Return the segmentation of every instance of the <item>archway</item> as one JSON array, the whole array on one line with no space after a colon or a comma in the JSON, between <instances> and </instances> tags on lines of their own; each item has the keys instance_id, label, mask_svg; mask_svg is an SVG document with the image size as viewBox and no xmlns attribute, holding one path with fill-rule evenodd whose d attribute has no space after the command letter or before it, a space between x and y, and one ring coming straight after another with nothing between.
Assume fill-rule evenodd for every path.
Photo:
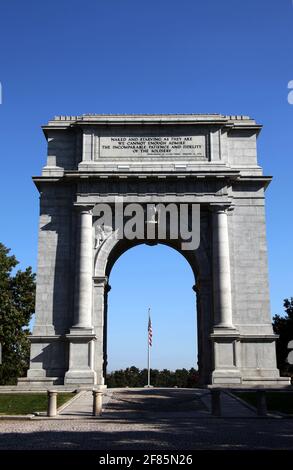
<instances>
[{"instance_id":1,"label":"archway","mask_svg":"<svg viewBox=\"0 0 293 470\"><path fill-rule=\"evenodd\" d=\"M148 246L141 244L128 250L117 259L110 273L109 280L111 287L108 297L107 334L107 372L132 366L142 369L147 367L147 309L151 305L151 315L153 331L152 357L151 363L153 369L167 369L172 370L184 368L197 368L197 334L196 297L192 288L195 283L194 274L183 256L173 249L165 245Z\"/></svg>"},{"instance_id":2,"label":"archway","mask_svg":"<svg viewBox=\"0 0 293 470\"><path fill-rule=\"evenodd\" d=\"M56 384L93 386L104 382L106 338L105 320L107 311L108 280L112 267L121 254L133 246L151 239L144 234L133 242L127 237L118 240L105 234L104 228L116 230L131 213L134 205L140 207L146 229L154 227L161 217L169 204L173 207L177 223L185 212L183 227L189 228L188 214L200 207L200 236L199 245L183 249L183 241L189 239L180 233L181 239L158 235L153 243L164 243L182 253L188 262L196 278L199 370L202 382L206 384L276 384L289 381L280 377L276 365L275 342L270 316L265 224L265 190L271 178L264 175L257 161L256 139L261 127L247 116L192 115L107 115L58 116L43 127L48 143L48 158L41 175L34 178L40 197L39 247L36 304L36 319L31 340L31 360L26 383L42 386ZM95 225L96 207L107 206L111 213L117 202L118 209L113 221ZM101 229L100 233L95 232L97 225Z\"/></svg>"},{"instance_id":3,"label":"archway","mask_svg":"<svg viewBox=\"0 0 293 470\"><path fill-rule=\"evenodd\" d=\"M196 312L198 336L198 366L201 383L207 383L213 370L211 343L209 337L213 323L212 304L211 300L212 296L212 289L208 259L204 241L197 250L191 252L187 251L181 250L181 239L176 240L158 240L152 244L160 243L177 251L185 258L189 265L196 283L192 286L196 293ZM94 362L98 383L105 383L105 379L107 366L107 322L109 282L111 271L116 262L125 252L134 247L143 244L145 240L137 240L117 239L113 236L109 236L104 242L96 251L95 258L94 294L93 298L94 324L97 337L104 339L98 344L95 350L95 357Z\"/></svg>"}]
</instances>

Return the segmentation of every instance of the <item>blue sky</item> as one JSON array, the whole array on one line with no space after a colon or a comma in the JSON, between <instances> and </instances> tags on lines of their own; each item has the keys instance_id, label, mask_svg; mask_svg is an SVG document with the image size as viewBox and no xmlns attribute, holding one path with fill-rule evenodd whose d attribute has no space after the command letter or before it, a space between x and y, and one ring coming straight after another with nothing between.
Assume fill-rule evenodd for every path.
<instances>
[{"instance_id":1,"label":"blue sky","mask_svg":"<svg viewBox=\"0 0 293 470\"><path fill-rule=\"evenodd\" d=\"M29 265L36 266L38 213L38 195L30 176L39 174L45 161L46 143L39 126L57 114L108 113L203 113L248 114L265 126L258 141L259 161L267 175L274 175L274 180L267 192L267 213L272 313L282 312L282 298L293 296L292 203L292 156L293 106L287 103L287 83L293 79L293 6L290 0L275 2L248 0L244 2L209 0L203 1L189 0L94 0L51 0L47 3L36 0L2 0L0 12L0 80L3 91L3 102L0 106L1 204L1 241L12 249L23 267ZM109 366L114 368L134 363L142 367L145 362L144 325L147 305L151 302L153 309L154 337L153 362L158 367L190 367L194 362L194 301L190 268L181 256L166 247L135 248L122 256L112 270L109 321ZM179 291L178 298L172 296L175 288Z\"/></svg>"}]
</instances>

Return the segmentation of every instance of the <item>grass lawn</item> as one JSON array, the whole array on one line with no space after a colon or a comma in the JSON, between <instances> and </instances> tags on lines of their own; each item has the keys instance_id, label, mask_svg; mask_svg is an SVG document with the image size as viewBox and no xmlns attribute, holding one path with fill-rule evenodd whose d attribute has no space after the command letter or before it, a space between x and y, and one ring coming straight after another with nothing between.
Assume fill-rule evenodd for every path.
<instances>
[{"instance_id":1,"label":"grass lawn","mask_svg":"<svg viewBox=\"0 0 293 470\"><path fill-rule=\"evenodd\" d=\"M47 393L12 393L0 394L0 415L20 415L31 414L34 412L38 411L38 412L47 410ZM73 393L58 393L57 398L57 406L59 407L67 401L73 397Z\"/></svg>"},{"instance_id":2,"label":"grass lawn","mask_svg":"<svg viewBox=\"0 0 293 470\"><path fill-rule=\"evenodd\" d=\"M267 405L268 411L277 411L289 414L293 414L293 392L277 392L272 391L270 392L266 392ZM257 401L256 393L252 392L235 392L234 394L245 401L249 404L256 407Z\"/></svg>"}]
</instances>

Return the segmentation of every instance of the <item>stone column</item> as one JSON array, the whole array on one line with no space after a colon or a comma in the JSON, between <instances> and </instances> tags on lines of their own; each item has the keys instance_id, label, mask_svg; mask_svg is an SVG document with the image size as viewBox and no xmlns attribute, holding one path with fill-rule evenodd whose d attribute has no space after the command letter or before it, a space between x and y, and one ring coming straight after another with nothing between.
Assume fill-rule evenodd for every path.
<instances>
[{"instance_id":1,"label":"stone column","mask_svg":"<svg viewBox=\"0 0 293 470\"><path fill-rule=\"evenodd\" d=\"M213 286L214 320L214 329L212 334L210 335L213 342L214 370L212 374L212 383L221 384L241 383L241 375L238 364L237 344L239 340L239 333L233 325L232 316L232 304L231 285L230 262L227 208L218 206L213 207L213 251L212 255L213 261Z\"/></svg>"},{"instance_id":2,"label":"stone column","mask_svg":"<svg viewBox=\"0 0 293 470\"><path fill-rule=\"evenodd\" d=\"M92 328L92 275L93 265L92 254L93 250L92 243L92 214L90 210L83 208L79 214L79 222L78 226L79 232L79 236L77 244L76 278L75 291L74 328Z\"/></svg>"},{"instance_id":3,"label":"stone column","mask_svg":"<svg viewBox=\"0 0 293 470\"><path fill-rule=\"evenodd\" d=\"M97 338L95 354L95 369L97 373L97 384L103 386L105 382L106 369L107 365L107 296L111 288L109 285L107 276L99 276L93 278L94 286L94 295L93 299L94 305L94 319L93 323L94 327L94 331Z\"/></svg>"},{"instance_id":4,"label":"stone column","mask_svg":"<svg viewBox=\"0 0 293 470\"><path fill-rule=\"evenodd\" d=\"M231 280L230 267L229 239L228 234L227 209L218 207L213 210L213 288L215 311L215 327L233 328L232 315Z\"/></svg>"},{"instance_id":5,"label":"stone column","mask_svg":"<svg viewBox=\"0 0 293 470\"><path fill-rule=\"evenodd\" d=\"M92 385L96 384L96 373L94 367L95 341L96 337L94 333L92 317L92 297L93 283L92 279L93 269L93 247L92 224L92 212L87 208L81 208L78 217L78 233L76 241L76 267L74 291L74 319L70 332L66 337L69 342L69 365L68 370L65 375L65 384L73 384L77 385L82 384Z\"/></svg>"},{"instance_id":6,"label":"stone column","mask_svg":"<svg viewBox=\"0 0 293 470\"><path fill-rule=\"evenodd\" d=\"M210 279L205 279L197 278L196 285L192 287L196 294L197 318L198 355L198 366L200 377L200 383L205 384L209 383L210 377L213 369L212 352L212 345L209 337L213 327L213 313L212 306L213 308L212 295L212 284Z\"/></svg>"}]
</instances>

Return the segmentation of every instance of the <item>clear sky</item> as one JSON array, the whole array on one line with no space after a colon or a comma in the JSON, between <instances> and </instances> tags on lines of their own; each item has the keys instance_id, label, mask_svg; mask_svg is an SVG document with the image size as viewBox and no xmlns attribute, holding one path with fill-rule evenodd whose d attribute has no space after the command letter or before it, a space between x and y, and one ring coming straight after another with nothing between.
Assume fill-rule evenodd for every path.
<instances>
[{"instance_id":1,"label":"clear sky","mask_svg":"<svg viewBox=\"0 0 293 470\"><path fill-rule=\"evenodd\" d=\"M0 241L10 247L23 266L36 266L38 211L38 195L30 176L39 174L45 162L46 143L39 126L57 114L108 113L214 113L250 115L265 126L258 141L259 161L267 175L274 175L274 180L267 192L267 215L272 313L281 313L284 297L293 296L292 201L292 160L293 106L287 102L288 82L293 79L293 1L248 0L244 2L232 0L82 0L2 0L0 11L0 80L4 97L0 109L1 198ZM146 310L149 303L153 308L154 339L153 360L155 367L190 367L194 362L194 348L195 328L193 282L189 265L180 255L165 247L141 247L125 253L114 266L111 276L109 323L109 367L113 368L134 364L144 366ZM173 295L175 288L179 291L178 297Z\"/></svg>"}]
</instances>

